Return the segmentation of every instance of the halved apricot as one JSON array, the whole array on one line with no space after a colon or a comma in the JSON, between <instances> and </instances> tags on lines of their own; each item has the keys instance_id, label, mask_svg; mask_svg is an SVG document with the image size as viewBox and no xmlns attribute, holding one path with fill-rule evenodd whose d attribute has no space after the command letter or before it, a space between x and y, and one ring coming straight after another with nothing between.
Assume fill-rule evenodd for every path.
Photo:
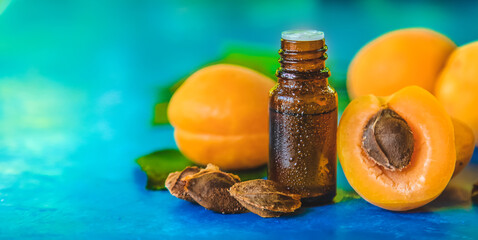
<instances>
[{"instance_id":1,"label":"halved apricot","mask_svg":"<svg viewBox=\"0 0 478 240\"><path fill-rule=\"evenodd\" d=\"M439 102L428 91L416 86L409 86L387 97L378 97L371 95L359 97L351 102L342 115L338 129L338 154L343 170L348 181L358 194L371 203L382 208L395 211L403 211L423 206L437 197L445 188L452 176L455 166L455 149L453 124L449 116Z\"/></svg>"}]
</instances>

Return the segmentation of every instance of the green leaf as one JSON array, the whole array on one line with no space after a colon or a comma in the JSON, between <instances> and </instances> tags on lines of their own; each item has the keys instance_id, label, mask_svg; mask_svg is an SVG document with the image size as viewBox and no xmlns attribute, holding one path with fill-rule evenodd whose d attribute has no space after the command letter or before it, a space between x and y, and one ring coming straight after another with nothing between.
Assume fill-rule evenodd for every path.
<instances>
[{"instance_id":1,"label":"green leaf","mask_svg":"<svg viewBox=\"0 0 478 240\"><path fill-rule=\"evenodd\" d=\"M173 149L168 149L164 150L157 151L139 158L136 161L142 169L147 175L147 182L146 189L153 190L160 190L165 188L165 181L169 173L182 170L188 166L195 165L177 150Z\"/></svg>"},{"instance_id":2,"label":"green leaf","mask_svg":"<svg viewBox=\"0 0 478 240\"><path fill-rule=\"evenodd\" d=\"M168 102L164 102L160 103L157 103L155 106L154 113L153 124L156 125L169 124L169 122L167 114Z\"/></svg>"},{"instance_id":3,"label":"green leaf","mask_svg":"<svg viewBox=\"0 0 478 240\"><path fill-rule=\"evenodd\" d=\"M165 181L170 172L180 171L189 166L194 166L195 164L184 156L179 150L173 149L167 149L154 152L139 158L136 161L142 169L147 175L147 182L146 189L153 190L158 190L165 189ZM237 175L244 181L255 179L265 178L267 175L267 165L264 165L257 168L244 170L228 171Z\"/></svg>"},{"instance_id":4,"label":"green leaf","mask_svg":"<svg viewBox=\"0 0 478 240\"><path fill-rule=\"evenodd\" d=\"M256 179L261 179L267 177L267 173L268 169L266 164L257 168L244 170L231 171L231 173L233 173L237 175L241 178L241 181L244 181Z\"/></svg>"},{"instance_id":5,"label":"green leaf","mask_svg":"<svg viewBox=\"0 0 478 240\"><path fill-rule=\"evenodd\" d=\"M240 53L231 53L227 55L218 63L224 63L233 64L245 67L252 69L269 77L275 81L276 79L275 72L279 66L278 61L277 62L278 57L258 56L253 56Z\"/></svg>"},{"instance_id":6,"label":"green leaf","mask_svg":"<svg viewBox=\"0 0 478 240\"><path fill-rule=\"evenodd\" d=\"M186 81L187 77L185 77L181 79L173 84L173 85L169 87L169 92L170 90L171 95L175 93L173 92L177 92L175 91Z\"/></svg>"}]
</instances>

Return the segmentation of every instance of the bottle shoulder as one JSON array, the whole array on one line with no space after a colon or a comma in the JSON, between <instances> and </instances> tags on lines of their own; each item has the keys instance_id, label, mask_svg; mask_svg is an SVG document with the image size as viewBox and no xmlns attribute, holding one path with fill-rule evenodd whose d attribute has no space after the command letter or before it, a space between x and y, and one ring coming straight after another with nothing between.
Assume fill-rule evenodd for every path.
<instances>
[{"instance_id":1,"label":"bottle shoulder","mask_svg":"<svg viewBox=\"0 0 478 240\"><path fill-rule=\"evenodd\" d=\"M337 97L337 93L333 87L329 85L323 86L313 86L313 85L301 87L285 87L278 83L270 90L269 95L272 98L290 97L299 99L316 98L320 96L330 98Z\"/></svg>"},{"instance_id":2,"label":"bottle shoulder","mask_svg":"<svg viewBox=\"0 0 478 240\"><path fill-rule=\"evenodd\" d=\"M318 87L310 86L306 88L297 88L283 87L278 84L270 91L270 100L269 107L274 110L280 112L289 112L314 113L321 113L331 111L337 108L338 104L337 93L330 85Z\"/></svg>"}]
</instances>

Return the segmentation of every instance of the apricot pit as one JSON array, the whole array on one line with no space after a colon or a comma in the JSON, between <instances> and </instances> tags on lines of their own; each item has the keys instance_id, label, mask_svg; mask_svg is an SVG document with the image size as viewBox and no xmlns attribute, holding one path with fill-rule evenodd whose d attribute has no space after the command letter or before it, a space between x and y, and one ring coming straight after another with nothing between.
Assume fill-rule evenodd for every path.
<instances>
[{"instance_id":1,"label":"apricot pit","mask_svg":"<svg viewBox=\"0 0 478 240\"><path fill-rule=\"evenodd\" d=\"M381 110L371 118L365 126L362 141L362 147L369 157L378 164L390 170L401 170L409 164L413 150L414 144L413 135L410 128L404 119L393 110L386 108Z\"/></svg>"}]
</instances>

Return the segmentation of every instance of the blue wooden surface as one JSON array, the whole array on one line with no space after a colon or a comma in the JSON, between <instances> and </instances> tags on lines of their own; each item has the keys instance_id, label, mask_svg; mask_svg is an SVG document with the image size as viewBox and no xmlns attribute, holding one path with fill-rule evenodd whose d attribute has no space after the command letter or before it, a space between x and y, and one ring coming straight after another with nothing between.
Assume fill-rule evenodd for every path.
<instances>
[{"instance_id":1,"label":"blue wooden surface","mask_svg":"<svg viewBox=\"0 0 478 240\"><path fill-rule=\"evenodd\" d=\"M433 4L426 2L400 4L382 3L375 6L368 2L344 4L302 1L289 5L246 1L241 5L207 1L201 4L192 2L186 4L156 1L51 1L0 1L0 238L91 239L168 239L172 238L229 239L364 238L410 238L414 237L454 239L478 239L478 208L469 201L470 184L477 180L478 162L476 153L472 164L454 180L438 199L425 207L411 212L395 213L377 208L356 197L339 168L337 204L301 209L296 215L273 219L263 219L251 213L232 215L217 214L171 196L165 191L148 191L144 189L146 178L134 161L137 157L156 150L175 147L170 126L151 126L153 105L160 99L158 88L169 85L204 64L220 57L224 43L237 41L253 43L275 52L278 47L278 33L283 29L303 25L324 29L329 37L330 67L338 82L343 84L347 64L359 47L372 38L388 30L416 25L431 27L443 32L460 44L476 39L478 29L472 20L478 4L469 2ZM287 16L276 16L285 8L292 10ZM410 13L402 18L403 8Z\"/></svg>"},{"instance_id":2,"label":"blue wooden surface","mask_svg":"<svg viewBox=\"0 0 478 240\"><path fill-rule=\"evenodd\" d=\"M35 121L23 118L13 119L2 119L2 127L0 160L0 237L9 239L14 237L58 239L71 238L138 238L175 237L220 238L227 236L233 239L256 237L267 239L293 237L326 237L349 238L389 237L408 238L412 236L472 239L478 237L478 208L469 201L470 183L476 179L477 165L471 165L451 185L439 199L426 207L413 212L395 213L377 208L355 197L339 169L339 200L336 204L319 207L303 209L297 215L275 219L263 219L251 213L232 215L217 214L171 196L165 191L148 191L143 188L146 180L144 174L134 162L134 158L159 148L174 147L171 126L153 127L148 124L151 100L145 97L147 90L111 89L88 93L55 84L44 78L26 77L1 82L0 89L15 90L13 109L7 110L10 115L18 111L32 111L26 116L35 117ZM51 104L55 107L49 108L42 107Z\"/></svg>"}]
</instances>

